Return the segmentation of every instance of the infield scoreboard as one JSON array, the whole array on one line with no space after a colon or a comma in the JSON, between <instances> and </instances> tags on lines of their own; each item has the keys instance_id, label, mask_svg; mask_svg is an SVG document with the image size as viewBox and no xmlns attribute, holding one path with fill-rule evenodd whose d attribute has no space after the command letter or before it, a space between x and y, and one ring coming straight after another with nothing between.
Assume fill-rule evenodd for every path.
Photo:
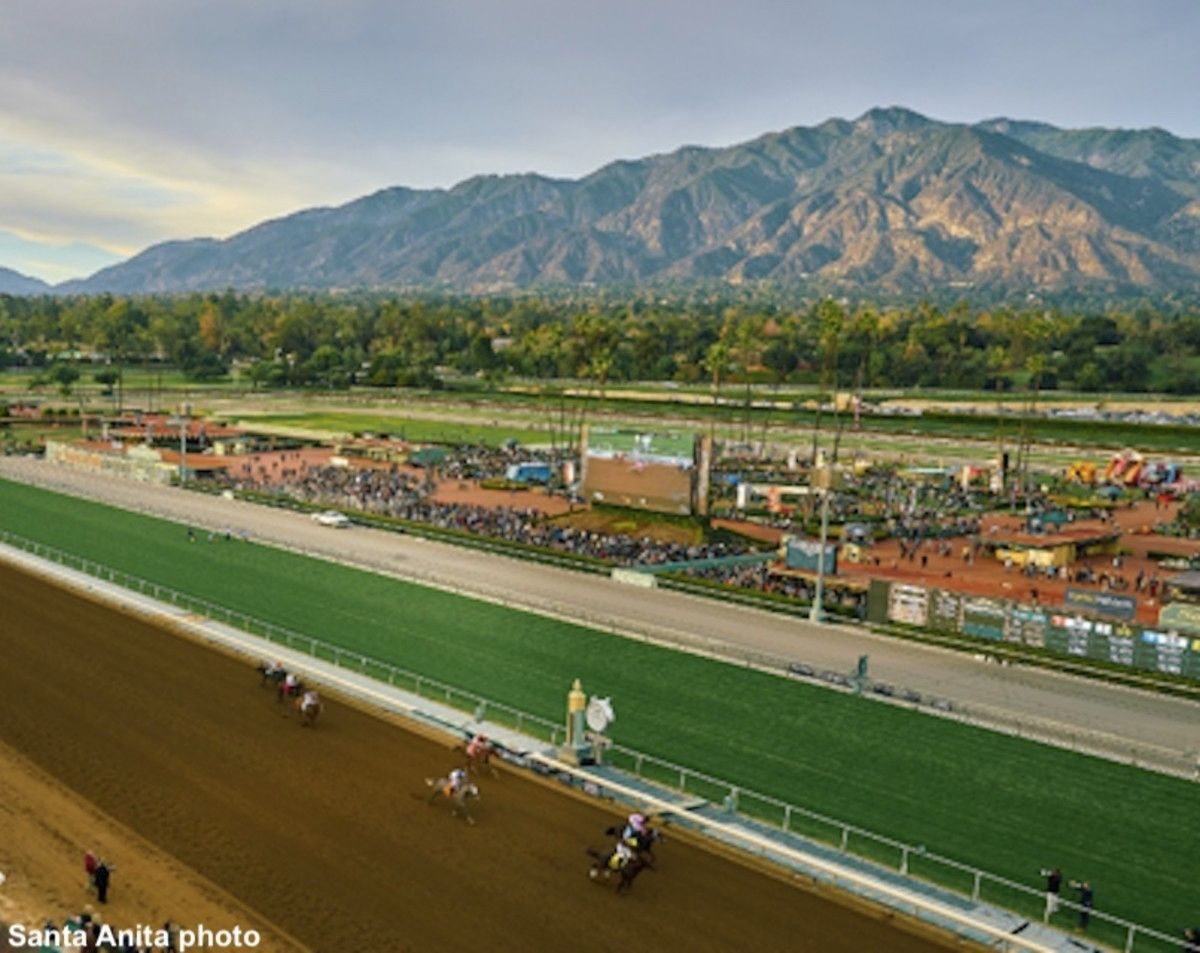
<instances>
[{"instance_id":1,"label":"infield scoreboard","mask_svg":"<svg viewBox=\"0 0 1200 953\"><path fill-rule=\"evenodd\" d=\"M1093 617L1060 608L1056 609L998 599L960 594L916 585L873 581L869 596L868 617L984 639L1049 649L1059 655L1080 657L1200 680L1200 636L1185 635L1162 625L1148 626L1112 617Z\"/></svg>"}]
</instances>

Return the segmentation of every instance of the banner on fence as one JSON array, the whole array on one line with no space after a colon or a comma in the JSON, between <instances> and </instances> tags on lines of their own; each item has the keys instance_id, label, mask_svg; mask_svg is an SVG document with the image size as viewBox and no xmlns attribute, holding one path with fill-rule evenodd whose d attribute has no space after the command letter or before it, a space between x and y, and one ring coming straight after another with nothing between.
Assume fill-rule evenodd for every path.
<instances>
[{"instance_id":1,"label":"banner on fence","mask_svg":"<svg viewBox=\"0 0 1200 953\"><path fill-rule=\"evenodd\" d=\"M892 584L889 596L888 618L892 621L924 627L928 622L929 591L923 587L903 584Z\"/></svg>"},{"instance_id":2,"label":"banner on fence","mask_svg":"<svg viewBox=\"0 0 1200 953\"><path fill-rule=\"evenodd\" d=\"M1137 602L1136 597L1117 595L1112 593L1092 591L1071 587L1066 590L1064 604L1065 608L1072 611L1122 619L1128 621L1133 620L1136 614Z\"/></svg>"},{"instance_id":3,"label":"banner on fence","mask_svg":"<svg viewBox=\"0 0 1200 953\"><path fill-rule=\"evenodd\" d=\"M1173 629L1183 632L1200 636L1200 604L1173 602L1162 607L1159 613L1159 627ZM1200 651L1200 644L1196 644L1192 651Z\"/></svg>"}]
</instances>

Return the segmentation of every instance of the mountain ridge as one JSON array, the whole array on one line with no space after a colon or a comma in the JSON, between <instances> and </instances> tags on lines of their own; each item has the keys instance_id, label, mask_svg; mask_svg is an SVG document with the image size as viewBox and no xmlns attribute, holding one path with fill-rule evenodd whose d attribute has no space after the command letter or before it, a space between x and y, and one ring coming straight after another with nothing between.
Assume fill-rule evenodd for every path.
<instances>
[{"instance_id":1,"label":"mountain ridge","mask_svg":"<svg viewBox=\"0 0 1200 953\"><path fill-rule=\"evenodd\" d=\"M52 286L38 278L26 275L13 269L0 266L0 294L24 295L48 293Z\"/></svg>"},{"instance_id":2,"label":"mountain ridge","mask_svg":"<svg viewBox=\"0 0 1200 953\"><path fill-rule=\"evenodd\" d=\"M339 206L306 209L262 223L224 239L177 240L152 246L130 259L54 289L60 292L146 293L224 289L318 289L428 286L474 290L503 287L717 280L864 286L917 292L949 283L984 287L1162 289L1200 286L1200 143L1159 130L1062 129L1048 124L999 117L972 124L940 122L903 107L882 107L850 120L833 118L812 127L797 126L724 147L687 146L643 158L614 160L575 180L533 174L475 175L450 187L422 190L393 185Z\"/></svg>"}]
</instances>

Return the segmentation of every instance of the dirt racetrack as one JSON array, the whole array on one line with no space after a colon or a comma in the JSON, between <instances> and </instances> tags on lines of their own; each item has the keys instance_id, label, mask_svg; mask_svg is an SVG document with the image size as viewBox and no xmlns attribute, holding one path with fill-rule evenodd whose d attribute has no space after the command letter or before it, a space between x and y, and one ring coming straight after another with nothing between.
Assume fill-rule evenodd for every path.
<instances>
[{"instance_id":1,"label":"dirt racetrack","mask_svg":"<svg viewBox=\"0 0 1200 953\"><path fill-rule=\"evenodd\" d=\"M282 712L245 663L0 565L0 737L53 776L319 953L451 949L477 945L489 950L836 951L931 951L944 946L674 838L662 847L659 871L644 874L625 899L587 881L584 845L601 845L612 814L513 773L483 782L475 829L412 796L424 794L423 779L452 765L448 748L335 699L316 730L302 729ZM121 890L120 856L112 890Z\"/></svg>"}]
</instances>

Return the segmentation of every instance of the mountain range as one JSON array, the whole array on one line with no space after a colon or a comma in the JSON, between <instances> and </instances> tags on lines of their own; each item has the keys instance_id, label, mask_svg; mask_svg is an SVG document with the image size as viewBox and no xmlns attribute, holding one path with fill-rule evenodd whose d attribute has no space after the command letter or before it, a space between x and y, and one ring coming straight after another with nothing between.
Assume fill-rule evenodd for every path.
<instances>
[{"instance_id":1,"label":"mountain range","mask_svg":"<svg viewBox=\"0 0 1200 953\"><path fill-rule=\"evenodd\" d=\"M0 267L0 294L21 295L35 295L49 292L51 288L48 284L36 278L25 275L8 268Z\"/></svg>"},{"instance_id":2,"label":"mountain range","mask_svg":"<svg viewBox=\"0 0 1200 953\"><path fill-rule=\"evenodd\" d=\"M447 189L389 188L338 207L310 209L260 224L229 238L165 242L82 280L57 286L59 292L147 293L215 289L320 289L370 287L436 287L477 290L554 285L763 280L784 285L871 287L903 292L949 287L1028 289L1158 290L1200 287L1200 140L1181 139L1161 130L1063 129L1039 123L998 118L973 124L946 123L895 107L765 135L746 143L720 148L684 147L668 154L611 163L577 180L530 174L474 177Z\"/></svg>"}]
</instances>

